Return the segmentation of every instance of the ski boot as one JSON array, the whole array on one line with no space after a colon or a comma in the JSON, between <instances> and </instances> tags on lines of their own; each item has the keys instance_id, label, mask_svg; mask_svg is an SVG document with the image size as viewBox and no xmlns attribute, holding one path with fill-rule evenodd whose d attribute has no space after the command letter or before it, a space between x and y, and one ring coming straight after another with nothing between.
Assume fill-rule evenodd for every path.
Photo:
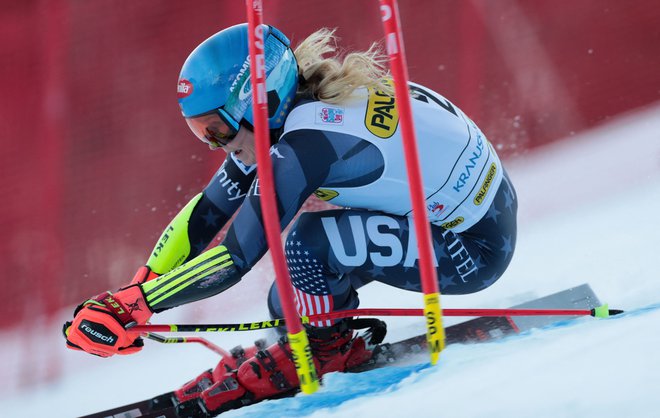
<instances>
[{"instance_id":1,"label":"ski boot","mask_svg":"<svg viewBox=\"0 0 660 418\"><path fill-rule=\"evenodd\" d=\"M230 350L231 357L223 357L216 367L205 371L190 381L174 392L172 402L177 408L179 416L205 416L203 415L193 415L191 411L198 410L198 398L206 391L211 392L214 386L218 386L217 383L223 381L226 373L236 370L248 359L254 356L259 350L263 350L266 346L266 339L261 339L256 341L254 346L245 349L241 346L237 346Z\"/></svg>"},{"instance_id":2,"label":"ski boot","mask_svg":"<svg viewBox=\"0 0 660 418\"><path fill-rule=\"evenodd\" d=\"M186 407L178 410L179 417L204 417L213 416L230 409L234 409L263 400L291 396L299 389L299 382L289 345L285 336L266 349L258 349L253 356L239 365L237 369L225 372L223 376L216 379L214 384L201 392L196 405L190 402L186 403ZM386 331L385 323L376 319L362 319L358 320L346 320L327 328L306 327L318 378L330 372L343 372L371 360L373 345L382 342ZM369 331L363 336L354 336L354 330L368 327Z\"/></svg>"}]
</instances>

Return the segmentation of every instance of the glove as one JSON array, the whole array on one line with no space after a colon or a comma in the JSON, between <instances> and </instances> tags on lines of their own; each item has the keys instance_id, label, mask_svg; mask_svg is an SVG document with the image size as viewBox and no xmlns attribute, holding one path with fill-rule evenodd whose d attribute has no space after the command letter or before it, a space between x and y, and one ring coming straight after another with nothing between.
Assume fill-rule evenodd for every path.
<instances>
[{"instance_id":1,"label":"glove","mask_svg":"<svg viewBox=\"0 0 660 418\"><path fill-rule=\"evenodd\" d=\"M140 351L143 345L143 341L138 334L126 332L127 327L146 324L153 313L146 301L140 285L134 284L124 288L115 293L106 292L84 302L75 309L73 322L64 323L63 332L66 339L68 348L83 351L103 357L109 357L115 354L130 354Z\"/></svg>"},{"instance_id":2,"label":"glove","mask_svg":"<svg viewBox=\"0 0 660 418\"><path fill-rule=\"evenodd\" d=\"M141 284L150 281L160 276L152 271L149 266L143 266L138 269L130 283L131 284Z\"/></svg>"}]
</instances>

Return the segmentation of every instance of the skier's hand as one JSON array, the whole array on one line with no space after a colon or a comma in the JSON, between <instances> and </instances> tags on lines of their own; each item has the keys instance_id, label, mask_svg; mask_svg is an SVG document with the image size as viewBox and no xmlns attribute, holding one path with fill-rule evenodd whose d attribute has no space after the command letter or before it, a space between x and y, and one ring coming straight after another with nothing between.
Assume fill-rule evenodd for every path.
<instances>
[{"instance_id":1,"label":"skier's hand","mask_svg":"<svg viewBox=\"0 0 660 418\"><path fill-rule=\"evenodd\" d=\"M63 332L69 349L80 350L103 357L107 357L117 354L131 354L141 350L143 342L138 334L126 332L127 327L145 324L153 314L146 301L140 285L130 285L113 294L106 292L84 302L75 309L73 322L64 323Z\"/></svg>"}]
</instances>

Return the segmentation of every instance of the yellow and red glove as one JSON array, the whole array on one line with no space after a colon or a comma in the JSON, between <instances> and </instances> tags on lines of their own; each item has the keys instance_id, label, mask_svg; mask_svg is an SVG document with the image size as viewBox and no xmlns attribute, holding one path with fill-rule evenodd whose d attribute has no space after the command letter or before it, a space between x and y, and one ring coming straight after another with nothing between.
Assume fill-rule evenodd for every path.
<instances>
[{"instance_id":1,"label":"yellow and red glove","mask_svg":"<svg viewBox=\"0 0 660 418\"><path fill-rule=\"evenodd\" d=\"M65 322L63 330L67 343L67 347L103 357L109 357L115 354L131 354L141 350L143 342L137 333L127 333L127 327L146 324L153 313L146 302L144 294L139 284L132 284L114 293L106 292L84 302L75 309L73 322Z\"/></svg>"}]
</instances>

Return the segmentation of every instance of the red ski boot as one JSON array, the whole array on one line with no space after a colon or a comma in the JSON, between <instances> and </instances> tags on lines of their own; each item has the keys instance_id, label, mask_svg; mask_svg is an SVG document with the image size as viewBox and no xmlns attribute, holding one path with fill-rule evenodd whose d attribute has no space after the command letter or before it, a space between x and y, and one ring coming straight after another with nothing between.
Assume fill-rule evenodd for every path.
<instances>
[{"instance_id":1,"label":"red ski boot","mask_svg":"<svg viewBox=\"0 0 660 418\"><path fill-rule=\"evenodd\" d=\"M245 349L241 346L237 346L230 350L231 357L223 357L222 359L214 369L208 369L190 381L174 392L173 402L177 407L180 416L188 416L188 411L199 409L197 400L205 391L210 392L209 390L223 381L227 373L237 370L239 366L249 358L253 357L257 351L264 349L266 344L265 340L261 339L256 341L254 346ZM189 416L197 416L190 412Z\"/></svg>"},{"instance_id":2,"label":"red ski boot","mask_svg":"<svg viewBox=\"0 0 660 418\"><path fill-rule=\"evenodd\" d=\"M296 393L299 383L288 342L284 336L276 343L264 350L257 351L254 356L241 364L238 368L215 380L214 384L202 392L199 401L199 415L195 415L189 406L186 416L179 411L180 416L190 417L203 416L213 416L221 412L254 403L264 399L288 396ZM307 331L318 377L330 372L342 372L357 366L367 361L373 356L363 337L353 337L354 329L370 327L368 337L370 344L377 344L383 341L385 333L385 323L378 320L348 320L327 328L308 327Z\"/></svg>"}]
</instances>

